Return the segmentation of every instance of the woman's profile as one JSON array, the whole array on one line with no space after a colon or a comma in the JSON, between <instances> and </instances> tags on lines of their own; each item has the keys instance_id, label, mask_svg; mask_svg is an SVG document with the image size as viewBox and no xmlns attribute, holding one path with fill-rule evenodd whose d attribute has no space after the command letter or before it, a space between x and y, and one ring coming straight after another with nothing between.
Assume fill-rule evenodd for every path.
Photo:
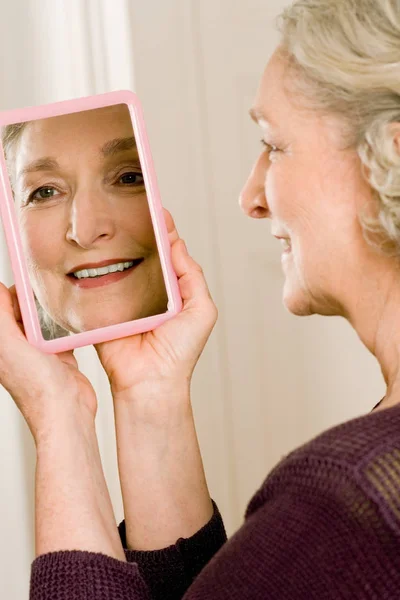
<instances>
[{"instance_id":1,"label":"woman's profile","mask_svg":"<svg viewBox=\"0 0 400 600\"><path fill-rule=\"evenodd\" d=\"M166 312L167 297L137 148L128 107L122 104L6 126L3 131L3 141L25 255L43 331L54 338Z\"/></svg>"},{"instance_id":2,"label":"woman's profile","mask_svg":"<svg viewBox=\"0 0 400 600\"><path fill-rule=\"evenodd\" d=\"M183 312L151 332L94 346L108 376L113 398L124 521L117 527L101 466L94 424L97 405L94 390L78 370L72 354L46 357L25 342L14 290L0 286L0 381L10 392L31 429L37 447L36 500L36 554L31 573L31 600L97 599L162 600L396 600L400 595L400 72L400 0L297 0L285 9L279 19L281 40L265 68L251 111L262 136L262 148L240 196L240 205L247 216L265 221L282 245L283 303L293 315L335 315L345 317L380 365L387 392L372 412L329 429L281 459L249 501L242 527L227 541L222 518L207 489L190 400L190 383L195 366L218 317L200 266L189 256L170 215L166 215L173 263L183 300ZM21 359L29 366L22 379L19 368Z\"/></svg>"}]
</instances>

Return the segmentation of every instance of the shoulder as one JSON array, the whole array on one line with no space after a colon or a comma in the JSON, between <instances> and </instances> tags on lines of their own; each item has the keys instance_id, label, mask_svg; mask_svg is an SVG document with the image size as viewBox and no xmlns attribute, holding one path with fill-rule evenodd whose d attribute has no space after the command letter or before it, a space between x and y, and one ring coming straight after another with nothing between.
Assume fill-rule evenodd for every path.
<instances>
[{"instance_id":1,"label":"shoulder","mask_svg":"<svg viewBox=\"0 0 400 600\"><path fill-rule=\"evenodd\" d=\"M327 498L347 512L353 512L363 506L372 504L385 513L385 517L400 535L400 464L400 404L389 409L369 413L336 426L320 434L282 459L272 471L249 503L246 513L247 518L272 499L292 497L297 503L312 498Z\"/></svg>"},{"instance_id":2,"label":"shoulder","mask_svg":"<svg viewBox=\"0 0 400 600\"><path fill-rule=\"evenodd\" d=\"M366 414L342 423L323 432L293 452L289 456L300 458L311 455L322 460L326 458L339 462L350 468L354 468L370 454L374 455L383 446L389 446L398 445L400 441L400 403L391 408Z\"/></svg>"},{"instance_id":3,"label":"shoulder","mask_svg":"<svg viewBox=\"0 0 400 600\"><path fill-rule=\"evenodd\" d=\"M354 419L326 431L291 453L276 466L249 504L244 524L221 549L195 581L193 597L281 598L334 599L345 597L354 599L395 598L400 585L399 555L400 551L400 405L397 410L389 409Z\"/></svg>"}]
</instances>

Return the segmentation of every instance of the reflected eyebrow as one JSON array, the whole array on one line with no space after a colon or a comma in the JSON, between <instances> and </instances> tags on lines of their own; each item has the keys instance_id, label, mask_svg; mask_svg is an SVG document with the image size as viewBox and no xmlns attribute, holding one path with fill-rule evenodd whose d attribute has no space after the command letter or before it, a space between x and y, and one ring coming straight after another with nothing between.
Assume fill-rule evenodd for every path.
<instances>
[{"instance_id":1,"label":"reflected eyebrow","mask_svg":"<svg viewBox=\"0 0 400 600\"><path fill-rule=\"evenodd\" d=\"M48 171L55 170L59 167L58 162L54 159L50 157L44 157L33 161L27 165L22 169L18 175L18 178L26 174L34 172L43 171Z\"/></svg>"},{"instance_id":2,"label":"reflected eyebrow","mask_svg":"<svg viewBox=\"0 0 400 600\"><path fill-rule=\"evenodd\" d=\"M135 137L131 136L132 137L120 138L116 138L107 142L106 142L101 149L101 153L106 157L111 156L119 152L131 150L137 150L136 142Z\"/></svg>"},{"instance_id":3,"label":"reflected eyebrow","mask_svg":"<svg viewBox=\"0 0 400 600\"><path fill-rule=\"evenodd\" d=\"M131 137L121 138L116 138L105 143L100 150L101 154L105 157L109 157L122 152L133 150L137 150L136 141L132 135ZM30 173L42 171L53 171L59 169L59 163L53 157L43 157L31 162L22 169L18 175L18 178Z\"/></svg>"}]
</instances>

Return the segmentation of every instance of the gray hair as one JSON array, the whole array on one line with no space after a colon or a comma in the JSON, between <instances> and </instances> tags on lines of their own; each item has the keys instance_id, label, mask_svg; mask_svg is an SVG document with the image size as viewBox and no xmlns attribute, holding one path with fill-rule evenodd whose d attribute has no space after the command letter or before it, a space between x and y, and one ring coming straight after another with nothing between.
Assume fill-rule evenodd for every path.
<instances>
[{"instance_id":1,"label":"gray hair","mask_svg":"<svg viewBox=\"0 0 400 600\"><path fill-rule=\"evenodd\" d=\"M365 238L376 247L390 255L400 255L400 152L396 152L394 123L400 123L400 0L296 0L277 17L276 25L282 36L280 51L287 57L290 89L306 100L304 108L339 117L343 122L342 141L345 148L355 147L361 160L363 172L378 203L378 213L375 217L367 216L366 209L360 217Z\"/></svg>"},{"instance_id":2,"label":"gray hair","mask_svg":"<svg viewBox=\"0 0 400 600\"><path fill-rule=\"evenodd\" d=\"M49 340L70 335L69 331L63 328L55 322L40 304L35 294L34 293L34 298L40 325L44 339ZM11 148L18 140L28 122L22 122L4 126L1 130L1 137L5 155L6 161L9 160L9 156ZM11 169L8 162L8 167L10 178L11 176Z\"/></svg>"}]
</instances>

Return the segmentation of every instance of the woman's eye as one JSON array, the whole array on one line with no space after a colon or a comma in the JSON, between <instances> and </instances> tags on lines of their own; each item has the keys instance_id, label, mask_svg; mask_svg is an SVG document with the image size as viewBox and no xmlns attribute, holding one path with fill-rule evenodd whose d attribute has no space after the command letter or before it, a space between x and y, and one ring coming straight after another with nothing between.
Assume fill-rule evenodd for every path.
<instances>
[{"instance_id":1,"label":"woman's eye","mask_svg":"<svg viewBox=\"0 0 400 600\"><path fill-rule=\"evenodd\" d=\"M127 172L120 176L120 177L117 182L120 182L125 185L143 185L144 181L143 177L141 173L133 172Z\"/></svg>"},{"instance_id":2,"label":"woman's eye","mask_svg":"<svg viewBox=\"0 0 400 600\"><path fill-rule=\"evenodd\" d=\"M48 199L53 197L57 191L55 188L49 186L45 186L36 190L30 194L29 199L29 201L34 200L43 200Z\"/></svg>"}]
</instances>

